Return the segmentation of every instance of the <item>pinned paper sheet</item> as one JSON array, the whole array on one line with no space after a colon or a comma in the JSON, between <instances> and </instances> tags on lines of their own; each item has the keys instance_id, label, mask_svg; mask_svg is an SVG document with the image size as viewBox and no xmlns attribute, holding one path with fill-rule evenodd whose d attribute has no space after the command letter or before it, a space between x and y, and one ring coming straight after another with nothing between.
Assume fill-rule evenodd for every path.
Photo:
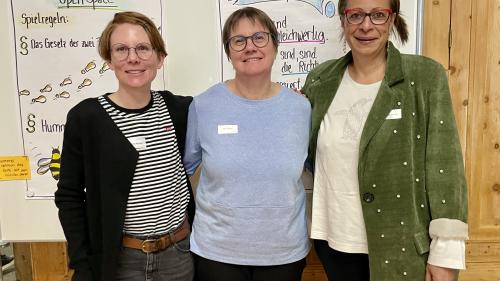
<instances>
[{"instance_id":1,"label":"pinned paper sheet","mask_svg":"<svg viewBox=\"0 0 500 281\"><path fill-rule=\"evenodd\" d=\"M4 181L9 180L27 180L31 179L31 171L29 165L29 160L27 156L13 156L11 157L0 157L0 180Z\"/></svg>"}]
</instances>

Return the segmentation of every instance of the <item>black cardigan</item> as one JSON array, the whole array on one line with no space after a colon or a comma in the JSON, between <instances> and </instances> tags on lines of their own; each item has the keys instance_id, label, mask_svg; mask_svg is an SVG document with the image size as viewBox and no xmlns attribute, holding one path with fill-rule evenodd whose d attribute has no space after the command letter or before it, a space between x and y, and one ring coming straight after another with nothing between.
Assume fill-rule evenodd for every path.
<instances>
[{"instance_id":1,"label":"black cardigan","mask_svg":"<svg viewBox=\"0 0 500 281\"><path fill-rule=\"evenodd\" d=\"M75 270L73 280L95 281L99 280L108 281L115 280L117 261L121 248L122 231L128 197L138 157L137 151L124 136L100 104L96 98L89 98L79 103L68 112L63 141L60 178L55 196L55 203L59 210L59 218L67 240L71 267ZM166 90L161 92L173 123L181 156L183 156L186 132L188 109L192 97L176 96ZM188 180L190 196L188 211L190 223L194 217L194 197Z\"/></svg>"}]
</instances>

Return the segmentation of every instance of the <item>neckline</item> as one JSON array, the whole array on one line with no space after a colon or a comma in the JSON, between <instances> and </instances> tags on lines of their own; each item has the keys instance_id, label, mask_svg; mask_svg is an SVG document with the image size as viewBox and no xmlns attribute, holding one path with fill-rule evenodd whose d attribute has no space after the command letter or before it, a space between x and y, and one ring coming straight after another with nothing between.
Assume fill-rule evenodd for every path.
<instances>
[{"instance_id":1,"label":"neckline","mask_svg":"<svg viewBox=\"0 0 500 281\"><path fill-rule=\"evenodd\" d=\"M220 82L219 85L223 90L222 91L226 97L230 98L232 100L242 104L253 106L258 106L268 104L272 104L278 101L283 97L285 93L284 89L286 89L282 86L279 87L281 87L277 94L274 95L270 97L263 99L249 99L242 97L238 95L232 91L231 90L225 82Z\"/></svg>"},{"instance_id":2,"label":"neckline","mask_svg":"<svg viewBox=\"0 0 500 281\"><path fill-rule=\"evenodd\" d=\"M370 88L380 86L383 80L383 79L380 80L373 83L368 84L364 84L356 82L351 76L348 70L348 68L346 68L343 79L355 86L361 88Z\"/></svg>"},{"instance_id":3,"label":"neckline","mask_svg":"<svg viewBox=\"0 0 500 281\"><path fill-rule=\"evenodd\" d=\"M150 92L151 97L148 103L148 104L141 108L133 109L123 107L119 105L112 101L109 97L112 93L107 93L103 96L108 103L116 109L122 112L129 113L141 113L145 112L151 108L152 108L154 101L154 90Z\"/></svg>"}]
</instances>

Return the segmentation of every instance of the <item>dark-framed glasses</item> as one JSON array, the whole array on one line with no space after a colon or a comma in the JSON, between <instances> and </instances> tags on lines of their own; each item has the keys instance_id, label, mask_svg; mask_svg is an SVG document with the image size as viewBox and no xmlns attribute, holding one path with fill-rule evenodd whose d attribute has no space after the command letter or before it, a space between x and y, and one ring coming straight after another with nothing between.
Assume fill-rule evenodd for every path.
<instances>
[{"instance_id":1,"label":"dark-framed glasses","mask_svg":"<svg viewBox=\"0 0 500 281\"><path fill-rule=\"evenodd\" d=\"M147 60L152 56L154 49L149 43L140 43L138 44L134 47L129 47L124 44L118 43L111 46L111 51L113 58L114 58L120 61L128 58L131 49L135 49L134 50L138 58L142 60Z\"/></svg>"},{"instance_id":2,"label":"dark-framed glasses","mask_svg":"<svg viewBox=\"0 0 500 281\"><path fill-rule=\"evenodd\" d=\"M229 44L230 48L238 53L246 48L248 39L251 39L253 44L258 48L262 48L266 46L269 42L269 41L271 34L268 32L257 32L249 36L237 35L230 38L228 40L225 44Z\"/></svg>"},{"instance_id":3,"label":"dark-framed glasses","mask_svg":"<svg viewBox=\"0 0 500 281\"><path fill-rule=\"evenodd\" d=\"M370 19L371 23L375 25L381 25L386 23L392 13L392 9L387 8L385 9L377 9L368 13L359 8L354 8L352 9L345 9L344 14L349 24L355 24L353 25L361 24L364 20L367 15Z\"/></svg>"}]
</instances>

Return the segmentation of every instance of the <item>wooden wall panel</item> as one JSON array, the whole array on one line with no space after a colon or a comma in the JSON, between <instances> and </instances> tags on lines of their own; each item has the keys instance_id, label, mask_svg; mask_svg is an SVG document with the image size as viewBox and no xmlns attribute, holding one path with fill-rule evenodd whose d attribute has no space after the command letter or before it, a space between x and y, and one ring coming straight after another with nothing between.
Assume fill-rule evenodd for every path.
<instances>
[{"instance_id":1,"label":"wooden wall panel","mask_svg":"<svg viewBox=\"0 0 500 281\"><path fill-rule=\"evenodd\" d=\"M470 36L471 22L471 0L454 1L448 0L426 0L424 3L424 28L423 55L432 58L441 63L447 71L449 80L457 126L459 133L463 155L465 155L466 148L467 116L469 87L468 83L469 73Z\"/></svg>"},{"instance_id":2,"label":"wooden wall panel","mask_svg":"<svg viewBox=\"0 0 500 281\"><path fill-rule=\"evenodd\" d=\"M471 66L471 74L469 82L471 86L470 102L472 106L468 126L470 128L467 134L468 149L466 158L470 182L470 232L472 240L479 240L500 241L500 189L500 133L500 38L500 0L485 0L483 1L474 1L473 20Z\"/></svg>"},{"instance_id":3,"label":"wooden wall panel","mask_svg":"<svg viewBox=\"0 0 500 281\"><path fill-rule=\"evenodd\" d=\"M474 263L472 264L468 264L468 267L466 271L461 272L459 277L459 281L500 281L500 274L499 265L491 263L481 264Z\"/></svg>"},{"instance_id":4,"label":"wooden wall panel","mask_svg":"<svg viewBox=\"0 0 500 281\"><path fill-rule=\"evenodd\" d=\"M423 47L423 53L424 55L434 59L439 62L447 69L449 64L449 37L451 4L451 0L424 0L424 14ZM400 0L404 2L408 0Z\"/></svg>"},{"instance_id":5,"label":"wooden wall panel","mask_svg":"<svg viewBox=\"0 0 500 281\"><path fill-rule=\"evenodd\" d=\"M460 138L463 155L465 156L467 144L466 136L467 134L467 125L469 97L469 89L471 38L472 8L472 0L461 0L459 1L452 1L451 10L450 33L450 46L449 55L450 59L448 68L450 89L452 96L455 116Z\"/></svg>"},{"instance_id":6,"label":"wooden wall panel","mask_svg":"<svg viewBox=\"0 0 500 281\"><path fill-rule=\"evenodd\" d=\"M469 183L469 227L470 239L467 244L467 270L460 275L460 281L476 281L481 280L500 281L500 176L498 172L500 168L500 9L500 0L482 0L472 2L471 40L469 87L466 162L466 167Z\"/></svg>"},{"instance_id":7,"label":"wooden wall panel","mask_svg":"<svg viewBox=\"0 0 500 281\"><path fill-rule=\"evenodd\" d=\"M14 243L14 253L16 260L16 276L18 280L23 281L69 281L71 278L71 273L68 267L68 260L66 248L66 243L42 242L38 242L36 243Z\"/></svg>"},{"instance_id":8,"label":"wooden wall panel","mask_svg":"<svg viewBox=\"0 0 500 281\"><path fill-rule=\"evenodd\" d=\"M32 256L33 256L32 262L33 278L37 281L69 281L70 279L69 270L67 264L68 258L65 243L43 242L45 243L31 243Z\"/></svg>"},{"instance_id":9,"label":"wooden wall panel","mask_svg":"<svg viewBox=\"0 0 500 281\"><path fill-rule=\"evenodd\" d=\"M13 243L13 250L15 258L16 278L21 281L33 281L32 267L31 244L32 243Z\"/></svg>"}]
</instances>

